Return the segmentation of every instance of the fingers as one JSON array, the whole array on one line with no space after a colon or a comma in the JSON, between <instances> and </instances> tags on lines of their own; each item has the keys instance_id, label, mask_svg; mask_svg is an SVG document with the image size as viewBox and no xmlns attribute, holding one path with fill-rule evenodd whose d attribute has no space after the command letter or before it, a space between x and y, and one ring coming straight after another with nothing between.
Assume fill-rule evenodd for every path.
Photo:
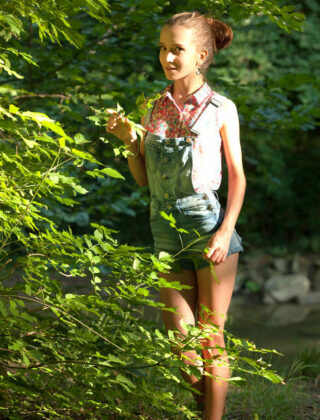
<instances>
[{"instance_id":1,"label":"fingers","mask_svg":"<svg viewBox=\"0 0 320 420\"><path fill-rule=\"evenodd\" d=\"M123 116L116 112L107 109L106 111L110 111L110 115L107 122L106 126L106 130L108 133L112 133L127 144L135 143L137 139L137 135L135 131L132 127L130 123L128 118Z\"/></svg>"},{"instance_id":2,"label":"fingers","mask_svg":"<svg viewBox=\"0 0 320 420\"><path fill-rule=\"evenodd\" d=\"M114 111L112 110L107 110L105 111L109 111L110 116L107 123L106 128L107 131L110 132L114 131L123 121L124 118Z\"/></svg>"},{"instance_id":3,"label":"fingers","mask_svg":"<svg viewBox=\"0 0 320 420\"><path fill-rule=\"evenodd\" d=\"M109 131L115 130L113 129L116 128L117 123L116 118L112 117L110 117L106 126L106 130Z\"/></svg>"},{"instance_id":4,"label":"fingers","mask_svg":"<svg viewBox=\"0 0 320 420\"><path fill-rule=\"evenodd\" d=\"M118 114L116 113L118 112L113 109L105 109L105 112L109 114Z\"/></svg>"},{"instance_id":5,"label":"fingers","mask_svg":"<svg viewBox=\"0 0 320 420\"><path fill-rule=\"evenodd\" d=\"M208 260L209 260L214 263L218 264L225 261L226 260L227 252L222 249L218 247L215 247L211 245L208 252L203 254L203 257Z\"/></svg>"}]
</instances>

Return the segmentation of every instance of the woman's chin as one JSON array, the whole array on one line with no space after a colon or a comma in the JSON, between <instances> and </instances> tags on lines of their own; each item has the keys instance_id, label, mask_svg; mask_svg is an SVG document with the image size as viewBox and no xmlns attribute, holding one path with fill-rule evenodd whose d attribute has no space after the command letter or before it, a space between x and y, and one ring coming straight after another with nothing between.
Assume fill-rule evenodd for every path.
<instances>
[{"instance_id":1,"label":"woman's chin","mask_svg":"<svg viewBox=\"0 0 320 420\"><path fill-rule=\"evenodd\" d=\"M179 76L176 74L171 73L173 72L165 72L165 75L167 79L173 81L179 79Z\"/></svg>"}]
</instances>

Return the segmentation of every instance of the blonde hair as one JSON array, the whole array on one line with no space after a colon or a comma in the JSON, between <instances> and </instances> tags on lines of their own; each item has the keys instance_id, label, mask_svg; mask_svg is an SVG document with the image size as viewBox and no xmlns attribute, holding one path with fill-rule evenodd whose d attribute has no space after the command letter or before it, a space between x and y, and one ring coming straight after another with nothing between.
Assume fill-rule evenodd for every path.
<instances>
[{"instance_id":1,"label":"blonde hair","mask_svg":"<svg viewBox=\"0 0 320 420\"><path fill-rule=\"evenodd\" d=\"M209 52L201 68L202 72L205 73L210 65L213 61L213 56L216 51L224 48L230 45L233 38L233 32L230 26L219 20L214 19L201 14L198 12L185 12L176 14L163 24L168 26L181 25L193 29L195 42L196 42L201 50L205 49Z\"/></svg>"}]
</instances>

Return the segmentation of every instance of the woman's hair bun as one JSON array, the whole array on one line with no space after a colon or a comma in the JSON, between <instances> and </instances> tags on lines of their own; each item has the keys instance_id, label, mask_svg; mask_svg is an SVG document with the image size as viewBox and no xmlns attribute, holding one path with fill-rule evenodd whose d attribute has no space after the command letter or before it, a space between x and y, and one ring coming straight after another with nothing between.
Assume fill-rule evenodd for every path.
<instances>
[{"instance_id":1,"label":"woman's hair bun","mask_svg":"<svg viewBox=\"0 0 320 420\"><path fill-rule=\"evenodd\" d=\"M224 48L230 45L232 40L233 40L233 32L230 26L223 22L209 17L208 19L207 17L207 22L210 27L212 35L214 50L216 51Z\"/></svg>"}]
</instances>

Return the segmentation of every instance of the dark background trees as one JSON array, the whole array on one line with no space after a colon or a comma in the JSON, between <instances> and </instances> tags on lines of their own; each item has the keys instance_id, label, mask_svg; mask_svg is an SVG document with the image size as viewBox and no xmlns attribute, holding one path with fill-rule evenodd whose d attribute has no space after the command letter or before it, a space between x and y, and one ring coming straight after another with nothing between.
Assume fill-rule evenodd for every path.
<instances>
[{"instance_id":1,"label":"dark background trees","mask_svg":"<svg viewBox=\"0 0 320 420\"><path fill-rule=\"evenodd\" d=\"M319 7L316 1L293 2L295 6L283 6L276 1L191 1L179 2L144 0L111 1L109 5L105 0L46 0L42 1L2 0L0 8L0 304L1 356L0 360L1 414L13 418L24 416L55 418L73 416L119 415L124 417L181 414L192 419L192 410L182 397L177 402L173 396L182 383L176 371L183 364L170 350L170 338L156 324L142 316L142 308L153 307L160 309L151 291L166 284L156 273L167 269L170 258L159 260L145 249L152 244L148 222L148 188L138 188L129 174L121 143L104 132L104 107L115 107L118 101L128 112L135 110L137 97L159 91L167 84L158 63L156 46L161 25L173 13L187 9L209 12L231 24L236 35L232 47L218 54L207 77L213 88L233 99L237 105L241 122L245 169L248 181L246 201L237 225L248 251L259 248L277 253L319 250L316 208L319 195L316 166L319 110L318 53ZM247 341L230 338L236 369L241 369L241 350L255 350ZM252 369L268 379L279 381L264 362L246 358ZM183 345L195 347L201 335L194 326ZM221 193L222 201L226 198L226 171ZM303 32L299 32L303 18L299 11L307 17Z\"/></svg>"},{"instance_id":2,"label":"dark background trees","mask_svg":"<svg viewBox=\"0 0 320 420\"><path fill-rule=\"evenodd\" d=\"M63 227L69 223L76 232L82 233L87 231L90 221L96 221L119 231L121 241L150 246L151 240L148 224L148 189L138 189L128 172L125 160L115 149L120 145L117 140L105 134L104 127L94 126L88 117L94 115L93 109L99 109L119 103L129 112L135 108L135 100L142 92L147 96L163 88L167 84L157 59L157 43L160 27L169 15L182 10L193 9L211 13L229 22L234 29L235 37L231 47L218 53L208 75L208 80L214 89L230 97L237 104L241 122L241 135L248 186L245 203L237 224L248 250L258 247L281 252L290 252L294 250L319 251L316 210L319 194L316 159L318 155L319 79L319 44L319 4L314 1L297 2L294 8L281 9L279 5L256 1L243 5L233 2L201 2L135 1L112 1L106 10L99 9L100 22L76 7L69 12L68 18L78 35L66 34L68 41L62 35L59 42L41 42L38 35L38 26L26 9L21 23L24 29L19 38L11 37L6 44L32 55L38 67L16 57L10 58L12 67L23 75L25 79L16 79L3 72L0 79L3 104L11 102L23 110L30 109L46 112L68 129L71 134L80 133L90 141L82 146L95 156L103 157L103 162L116 168L127 177L125 182L113 179L92 179L84 174L81 168L75 171L89 193L79 199L81 204L75 208L48 205L47 215ZM299 20L293 12L302 12L306 17L303 32L287 32L280 28L299 29ZM226 172L220 193L225 204L227 179ZM69 44L70 39L79 44L77 49ZM53 12L45 18L55 19ZM65 12L61 1L61 13Z\"/></svg>"}]
</instances>

